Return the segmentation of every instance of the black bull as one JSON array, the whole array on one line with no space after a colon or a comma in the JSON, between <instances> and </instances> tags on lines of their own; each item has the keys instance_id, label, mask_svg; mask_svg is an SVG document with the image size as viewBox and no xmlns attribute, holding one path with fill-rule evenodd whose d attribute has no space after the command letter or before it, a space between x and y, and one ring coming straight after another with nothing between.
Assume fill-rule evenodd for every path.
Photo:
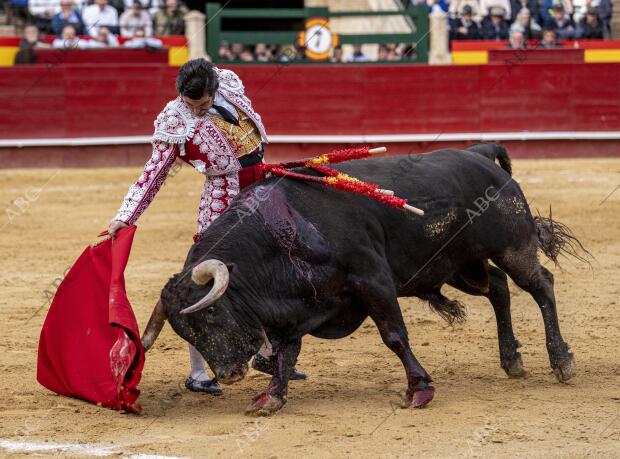
<instances>
[{"instance_id":1,"label":"black bull","mask_svg":"<svg viewBox=\"0 0 620 459\"><path fill-rule=\"evenodd\" d=\"M274 377L265 391L254 399L247 412L266 415L280 409L286 403L289 372L296 362L304 334L335 340L353 333L368 316L374 321L384 342L399 357L405 367L408 384L403 406L423 407L434 397L431 378L412 353L397 297L417 297L429 302L433 309L450 321L463 319L464 312L460 304L443 296L440 288L446 283L468 294L486 296L492 304L497 320L501 366L510 377L524 376L519 343L513 333L507 275L538 302L544 322L550 366L562 383L572 377L574 360L559 330L552 274L538 262L538 248L555 261L559 252L578 244L565 226L546 218L532 216L523 193L510 174L510 159L501 145L477 145L465 151L447 149L412 157L395 157L354 161L337 166L341 171L395 192L426 212L423 217L387 206L369 198L287 178L271 177L245 190L190 249L183 271L169 280L143 337L146 349L152 345L166 317L177 334L197 348L222 383L233 382L246 376L249 361L267 337L273 348ZM181 311L193 305L193 312Z\"/></svg>"}]
</instances>

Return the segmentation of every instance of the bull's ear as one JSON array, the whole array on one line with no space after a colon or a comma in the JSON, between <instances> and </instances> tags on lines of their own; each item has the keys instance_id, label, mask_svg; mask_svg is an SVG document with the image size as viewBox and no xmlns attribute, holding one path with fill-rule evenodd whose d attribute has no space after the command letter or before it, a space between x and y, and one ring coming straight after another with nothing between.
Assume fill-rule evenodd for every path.
<instances>
[{"instance_id":1,"label":"bull's ear","mask_svg":"<svg viewBox=\"0 0 620 459\"><path fill-rule=\"evenodd\" d=\"M233 273L236 268L236 264L234 263L225 263L227 267L229 274L229 275L233 275Z\"/></svg>"}]
</instances>

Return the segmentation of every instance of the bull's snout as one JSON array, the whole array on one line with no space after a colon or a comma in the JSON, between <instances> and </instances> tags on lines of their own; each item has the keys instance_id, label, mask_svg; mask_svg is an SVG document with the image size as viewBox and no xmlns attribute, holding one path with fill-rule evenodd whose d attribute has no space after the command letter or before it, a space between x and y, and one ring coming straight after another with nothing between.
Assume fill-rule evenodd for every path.
<instances>
[{"instance_id":1,"label":"bull's snout","mask_svg":"<svg viewBox=\"0 0 620 459\"><path fill-rule=\"evenodd\" d=\"M236 367L229 371L217 372L216 375L217 379L222 383L227 385L232 384L241 380L244 379L248 371L248 364L246 363Z\"/></svg>"}]
</instances>

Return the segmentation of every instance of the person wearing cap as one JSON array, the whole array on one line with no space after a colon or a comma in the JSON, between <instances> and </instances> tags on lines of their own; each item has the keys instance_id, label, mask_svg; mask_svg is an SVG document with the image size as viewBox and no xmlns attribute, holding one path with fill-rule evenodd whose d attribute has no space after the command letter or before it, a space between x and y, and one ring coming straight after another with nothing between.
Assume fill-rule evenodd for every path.
<instances>
[{"instance_id":1,"label":"person wearing cap","mask_svg":"<svg viewBox=\"0 0 620 459\"><path fill-rule=\"evenodd\" d=\"M449 5L449 16L451 20L455 20L459 17L462 17L463 10L465 6L469 6L471 10L471 15L472 19L475 23L479 25L482 20L482 16L480 13L480 9L478 0L452 0Z\"/></svg>"},{"instance_id":2,"label":"person wearing cap","mask_svg":"<svg viewBox=\"0 0 620 459\"><path fill-rule=\"evenodd\" d=\"M553 8L550 19L545 22L545 29L553 29L558 39L571 39L575 37L575 25L572 19L566 12L563 4L558 2Z\"/></svg>"},{"instance_id":3,"label":"person wearing cap","mask_svg":"<svg viewBox=\"0 0 620 459\"><path fill-rule=\"evenodd\" d=\"M510 21L512 16L511 5L510 0L480 0L480 12L483 17L490 19L492 15L491 10L494 8L501 8L503 17L506 21Z\"/></svg>"},{"instance_id":4,"label":"person wearing cap","mask_svg":"<svg viewBox=\"0 0 620 459\"><path fill-rule=\"evenodd\" d=\"M479 27L473 19L473 9L469 4L465 4L461 12L461 17L457 18L452 22L451 31L451 38L458 40L475 40L480 39L480 34Z\"/></svg>"},{"instance_id":5,"label":"person wearing cap","mask_svg":"<svg viewBox=\"0 0 620 459\"><path fill-rule=\"evenodd\" d=\"M497 40L495 41L506 40L509 38L509 29L507 23L504 18L506 13L502 7L492 7L490 11L490 19L485 19L482 26L482 38L486 40Z\"/></svg>"},{"instance_id":6,"label":"person wearing cap","mask_svg":"<svg viewBox=\"0 0 620 459\"><path fill-rule=\"evenodd\" d=\"M588 39L603 39L603 27L599 18L598 9L595 7L590 7L587 11L586 15L581 19L577 28L577 38Z\"/></svg>"}]
</instances>

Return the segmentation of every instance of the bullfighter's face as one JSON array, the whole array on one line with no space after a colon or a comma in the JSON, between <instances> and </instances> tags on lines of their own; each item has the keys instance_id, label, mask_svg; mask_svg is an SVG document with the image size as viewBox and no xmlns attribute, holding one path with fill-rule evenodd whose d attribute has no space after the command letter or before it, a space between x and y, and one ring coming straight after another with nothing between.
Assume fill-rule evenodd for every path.
<instances>
[{"instance_id":1,"label":"bullfighter's face","mask_svg":"<svg viewBox=\"0 0 620 459\"><path fill-rule=\"evenodd\" d=\"M231 301L226 294L204 309L185 314L180 312L210 292L213 286L213 281L201 286L190 281L182 282L174 288L166 287L162 293L162 298L170 324L177 334L194 346L202 354L219 381L225 384L233 383L244 378L248 369L248 361L259 349L263 341L262 332L241 325L234 315Z\"/></svg>"}]
</instances>

